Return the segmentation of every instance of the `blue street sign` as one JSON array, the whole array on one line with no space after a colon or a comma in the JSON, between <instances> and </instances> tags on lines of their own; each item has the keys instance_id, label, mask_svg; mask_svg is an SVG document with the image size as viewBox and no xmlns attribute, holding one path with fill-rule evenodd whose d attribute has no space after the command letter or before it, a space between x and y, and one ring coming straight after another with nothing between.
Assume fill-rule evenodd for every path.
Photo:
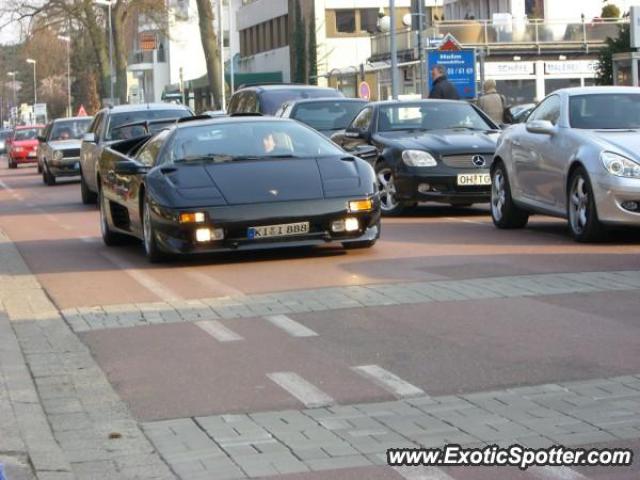
<instances>
[{"instance_id":1,"label":"blue street sign","mask_svg":"<svg viewBox=\"0 0 640 480\"><path fill-rule=\"evenodd\" d=\"M446 67L448 80L457 88L460 98L465 99L475 99L477 95L476 86L477 73L476 70L476 59L475 50L471 49L462 49L455 51L450 51L430 50L428 53L428 59L429 71L434 66L439 64ZM429 79L431 90L433 87L433 80Z\"/></svg>"}]
</instances>

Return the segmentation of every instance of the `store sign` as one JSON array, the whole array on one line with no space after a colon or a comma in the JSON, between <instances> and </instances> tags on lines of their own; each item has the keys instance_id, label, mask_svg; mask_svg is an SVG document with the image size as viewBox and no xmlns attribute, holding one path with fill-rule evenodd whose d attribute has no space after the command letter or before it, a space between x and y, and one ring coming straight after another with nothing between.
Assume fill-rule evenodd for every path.
<instances>
[{"instance_id":1,"label":"store sign","mask_svg":"<svg viewBox=\"0 0 640 480\"><path fill-rule=\"evenodd\" d=\"M551 61L545 62L545 74L551 75L560 74L585 75L594 75L597 70L598 62L595 60L588 60L586 61Z\"/></svg>"},{"instance_id":2,"label":"store sign","mask_svg":"<svg viewBox=\"0 0 640 480\"><path fill-rule=\"evenodd\" d=\"M485 76L494 77L518 75L534 75L534 62L517 62L491 62L485 63Z\"/></svg>"},{"instance_id":3,"label":"store sign","mask_svg":"<svg viewBox=\"0 0 640 480\"><path fill-rule=\"evenodd\" d=\"M428 53L428 67L430 71L436 64L445 67L448 79L456 88L461 99L475 99L477 95L476 88L477 81L476 58L476 53L474 49L461 49L459 43L452 34L448 34L438 50L430 50ZM429 79L429 90L433 89L433 80Z\"/></svg>"},{"instance_id":4,"label":"store sign","mask_svg":"<svg viewBox=\"0 0 640 480\"><path fill-rule=\"evenodd\" d=\"M155 32L141 32L139 35L139 44L141 50L146 51L155 50L157 47L157 38Z\"/></svg>"}]
</instances>

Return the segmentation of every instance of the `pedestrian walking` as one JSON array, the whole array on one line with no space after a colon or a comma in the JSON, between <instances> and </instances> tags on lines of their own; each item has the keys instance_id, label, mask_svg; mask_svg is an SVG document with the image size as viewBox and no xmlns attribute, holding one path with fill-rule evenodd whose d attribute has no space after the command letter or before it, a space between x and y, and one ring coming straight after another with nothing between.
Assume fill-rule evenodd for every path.
<instances>
[{"instance_id":1,"label":"pedestrian walking","mask_svg":"<svg viewBox=\"0 0 640 480\"><path fill-rule=\"evenodd\" d=\"M433 83L429 96L432 99L440 99L459 100L460 98L454 85L448 81L446 74L446 68L441 65L435 65L431 71L431 75Z\"/></svg>"},{"instance_id":2,"label":"pedestrian walking","mask_svg":"<svg viewBox=\"0 0 640 480\"><path fill-rule=\"evenodd\" d=\"M484 82L483 88L485 93L478 99L478 106L498 125L505 123L505 110L507 106L505 97L497 92L496 83L494 79L489 79Z\"/></svg>"}]
</instances>

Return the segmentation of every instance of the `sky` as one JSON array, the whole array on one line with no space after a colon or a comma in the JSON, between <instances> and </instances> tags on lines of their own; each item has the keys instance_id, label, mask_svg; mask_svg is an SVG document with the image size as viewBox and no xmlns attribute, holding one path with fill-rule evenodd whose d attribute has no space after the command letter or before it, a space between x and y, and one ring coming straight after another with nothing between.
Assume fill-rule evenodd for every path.
<instances>
[{"instance_id":1,"label":"sky","mask_svg":"<svg viewBox=\"0 0 640 480\"><path fill-rule=\"evenodd\" d=\"M17 43L20 39L20 31L19 24L15 23L11 23L10 25L1 27L0 34L0 44L10 44ZM4 25L6 21L5 19L0 17L0 25ZM0 4L6 1L12 1L10 0L0 0Z\"/></svg>"}]
</instances>

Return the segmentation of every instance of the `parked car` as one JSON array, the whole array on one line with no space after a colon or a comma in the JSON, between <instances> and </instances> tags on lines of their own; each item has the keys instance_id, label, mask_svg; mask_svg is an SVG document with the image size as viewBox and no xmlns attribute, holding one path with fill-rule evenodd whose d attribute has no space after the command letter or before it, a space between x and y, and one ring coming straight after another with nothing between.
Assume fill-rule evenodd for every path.
<instances>
[{"instance_id":1,"label":"parked car","mask_svg":"<svg viewBox=\"0 0 640 480\"><path fill-rule=\"evenodd\" d=\"M528 116L531 112L536 107L536 103L528 103L526 104L522 104L509 107L507 113L505 117L506 123L511 124L516 124L525 122Z\"/></svg>"},{"instance_id":2,"label":"parked car","mask_svg":"<svg viewBox=\"0 0 640 480\"><path fill-rule=\"evenodd\" d=\"M310 246L339 241L346 248L366 248L374 245L380 234L380 207L373 170L367 162L346 153L325 137L310 128L292 120L275 118L241 116L181 122L146 139L124 141L107 147L100 158L98 176L101 229L105 244L113 246L129 235L142 239L147 256L152 261L160 260L168 254L187 254L296 246Z\"/></svg>"},{"instance_id":3,"label":"parked car","mask_svg":"<svg viewBox=\"0 0 640 480\"><path fill-rule=\"evenodd\" d=\"M83 137L80 154L81 197L83 204L96 203L98 186L97 179L97 163L105 147L115 142L144 135L150 130L138 122L155 122L155 126L162 126L162 120L168 120L164 124L173 122L177 119L193 115L190 109L182 105L161 103L154 104L124 105L106 108L99 111Z\"/></svg>"},{"instance_id":4,"label":"parked car","mask_svg":"<svg viewBox=\"0 0 640 480\"><path fill-rule=\"evenodd\" d=\"M492 169L492 188L491 211L494 224L500 229L525 227L531 213L541 213L567 218L571 233L575 240L583 242L600 240L609 225L640 225L640 94L636 88L622 87L590 87L559 90L545 98L530 115L526 124L511 127L501 137Z\"/></svg>"},{"instance_id":5,"label":"parked car","mask_svg":"<svg viewBox=\"0 0 640 480\"><path fill-rule=\"evenodd\" d=\"M276 116L287 118L292 118L308 125L328 137L336 133L344 130L350 123L356 115L369 101L352 98L326 98L324 99L313 99L293 100L285 102L278 110L275 115Z\"/></svg>"},{"instance_id":6,"label":"parked car","mask_svg":"<svg viewBox=\"0 0 640 480\"><path fill-rule=\"evenodd\" d=\"M48 185L55 185L57 177L78 176L80 171L79 164L81 139L92 121L92 117L84 117L64 118L56 119L47 125L39 139L39 145L37 150L38 172L42 174L43 182Z\"/></svg>"},{"instance_id":7,"label":"parked car","mask_svg":"<svg viewBox=\"0 0 640 480\"><path fill-rule=\"evenodd\" d=\"M490 197L490 178L489 171L499 133L499 127L477 107L466 102L443 100L421 100L415 101L387 101L371 103L360 112L343 133L335 135L331 138L348 151L357 155L362 146L376 146L375 154L367 158L375 168L383 215L399 215L406 207L415 206L418 202L433 201L459 206L488 202Z\"/></svg>"},{"instance_id":8,"label":"parked car","mask_svg":"<svg viewBox=\"0 0 640 480\"><path fill-rule=\"evenodd\" d=\"M12 131L8 129L3 129L5 130L0 130L0 155L3 155L7 153L6 142L6 141L10 136Z\"/></svg>"},{"instance_id":9,"label":"parked car","mask_svg":"<svg viewBox=\"0 0 640 480\"><path fill-rule=\"evenodd\" d=\"M31 125L29 126L20 126L16 127L8 138L9 142L8 151L8 167L13 170L20 164L31 164L37 162L37 157L38 137L44 127L43 125Z\"/></svg>"},{"instance_id":10,"label":"parked car","mask_svg":"<svg viewBox=\"0 0 640 480\"><path fill-rule=\"evenodd\" d=\"M340 98L345 96L336 89L308 85L290 84L270 84L268 85L257 85L242 87L234 93L229 102L227 110L228 114L249 113L259 113L265 115L274 115L284 102L296 99L317 98Z\"/></svg>"}]
</instances>

